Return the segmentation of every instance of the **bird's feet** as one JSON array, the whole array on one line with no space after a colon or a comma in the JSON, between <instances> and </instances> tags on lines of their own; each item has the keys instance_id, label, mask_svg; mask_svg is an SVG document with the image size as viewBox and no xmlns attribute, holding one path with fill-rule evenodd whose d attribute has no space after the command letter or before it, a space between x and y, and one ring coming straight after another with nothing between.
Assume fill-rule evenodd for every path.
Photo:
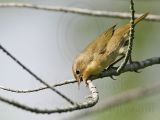
<instances>
[{"instance_id":1,"label":"bird's feet","mask_svg":"<svg viewBox=\"0 0 160 120\"><path fill-rule=\"evenodd\" d=\"M136 64L138 65L141 64L137 61L135 61L129 60L130 65L131 64ZM134 70L134 72L139 73L142 71Z\"/></svg>"},{"instance_id":2,"label":"bird's feet","mask_svg":"<svg viewBox=\"0 0 160 120\"><path fill-rule=\"evenodd\" d=\"M117 70L118 67L114 67L111 65L106 69L104 69L104 71L111 70ZM108 76L113 80L116 80L116 77L115 79L113 75L110 75L112 76Z\"/></svg>"}]
</instances>

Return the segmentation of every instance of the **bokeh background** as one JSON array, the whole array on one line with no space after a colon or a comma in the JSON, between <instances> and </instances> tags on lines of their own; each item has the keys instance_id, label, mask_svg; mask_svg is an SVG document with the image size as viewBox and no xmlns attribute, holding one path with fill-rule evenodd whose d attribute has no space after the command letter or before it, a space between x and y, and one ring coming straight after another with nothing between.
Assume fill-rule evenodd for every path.
<instances>
[{"instance_id":1,"label":"bokeh background","mask_svg":"<svg viewBox=\"0 0 160 120\"><path fill-rule=\"evenodd\" d=\"M129 21L120 19L88 16L66 13L44 11L40 10L13 8L0 8L0 43L7 49L17 58L39 76L50 84L58 83L68 79L72 79L73 77L71 69L73 60L78 53L92 40L101 33L111 26L115 24L121 25ZM76 119L90 120L88 119L97 120L102 120L106 119L113 120L156 120L160 118L160 95L157 94L151 97L145 98L128 103L106 111L88 116L82 116ZM140 86L144 86L159 81L159 76L160 70L158 65L144 69L140 74L134 73L126 73L117 77L117 81L114 81L109 78L105 78L94 81L94 83L98 88L100 96L100 101L124 91ZM159 31L160 23L156 22L148 22L144 21L137 25L136 29L133 54L133 60L141 60L156 56L160 56L159 52L160 48ZM0 85L15 89L31 89L36 88L42 85L20 67L1 51L0 52ZM26 2L35 4L64 6L71 7L77 7L98 10L104 10L124 12L129 12L129 0L44 0L0 0L0 2ZM0 95L12 99L16 100L24 104L35 107L51 109L60 106L68 105L68 103L50 90L45 90L40 92L28 94L16 94L0 90ZM89 111L95 107L79 111L60 114L43 115L27 112L16 108L2 102L0 102L0 120L8 120L12 119L19 120L62 120L69 119L81 113ZM89 93L82 82L82 84L78 90L77 84L68 85L57 88L66 95L74 100L79 101L83 100ZM135 9L137 13L143 13L148 11L152 14L159 14L160 10L159 8L160 2L159 0L135 0Z\"/></svg>"}]
</instances>

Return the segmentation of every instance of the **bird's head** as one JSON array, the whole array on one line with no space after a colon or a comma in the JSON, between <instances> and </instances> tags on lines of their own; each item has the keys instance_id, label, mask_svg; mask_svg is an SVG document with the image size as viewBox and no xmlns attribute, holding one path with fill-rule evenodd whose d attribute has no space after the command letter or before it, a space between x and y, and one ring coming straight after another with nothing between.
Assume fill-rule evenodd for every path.
<instances>
[{"instance_id":1,"label":"bird's head","mask_svg":"<svg viewBox=\"0 0 160 120\"><path fill-rule=\"evenodd\" d=\"M78 82L78 86L79 85L81 81L85 81L86 83L87 78L88 80L89 75L86 75L87 65L88 64L85 57L82 55L79 56L74 60L72 68L73 73L75 78Z\"/></svg>"}]
</instances>

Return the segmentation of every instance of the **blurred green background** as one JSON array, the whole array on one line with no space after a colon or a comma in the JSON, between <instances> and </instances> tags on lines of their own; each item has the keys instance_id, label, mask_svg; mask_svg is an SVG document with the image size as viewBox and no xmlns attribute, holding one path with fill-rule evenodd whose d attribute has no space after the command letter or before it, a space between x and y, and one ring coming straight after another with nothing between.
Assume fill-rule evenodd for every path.
<instances>
[{"instance_id":1,"label":"blurred green background","mask_svg":"<svg viewBox=\"0 0 160 120\"><path fill-rule=\"evenodd\" d=\"M73 77L71 69L73 60L78 53L92 40L101 33L111 26L117 23L117 26L127 23L129 20L116 19L114 18L86 16L74 14L66 13L42 11L42 10L25 9L15 8L0 8L0 43L6 48L15 56L39 76L50 84L57 83L68 79L72 79ZM145 98L131 102L97 114L92 114L89 116L84 116L78 119L93 120L152 120L160 119L160 102L159 104L160 96L158 94L151 97ZM126 73L118 76L116 81L114 81L109 78L105 78L94 81L94 83L97 87L100 95L100 101L109 97L130 89L154 83L159 80L159 76L160 70L158 65L144 69L141 73ZM160 56L159 50L160 50L159 30L160 24L159 22L148 22L144 21L136 26L135 38L133 52L133 59L137 61L152 57ZM77 7L98 10L104 10L124 12L129 12L130 0L48 0L0 0L0 2L23 2L46 5L52 5L72 7ZM42 85L35 80L10 59L2 52L0 54L0 85L18 89L29 89L36 88ZM35 107L44 108L50 108L50 109L67 104L65 101L50 90L45 90L40 92L28 94L15 94L0 90L0 95L12 99L19 101L22 103ZM84 110L61 114L43 115L39 115L24 111L0 102L0 120L8 120L12 119L21 120L36 120L34 119L43 120L64 120L77 115L77 114L89 111L95 107ZM136 13L150 12L150 14L159 14L160 10L159 8L160 2L159 0L134 0ZM79 90L76 84L63 86L58 89L74 100L79 101L83 100L85 95L89 94L87 88L85 88L83 82Z\"/></svg>"}]
</instances>

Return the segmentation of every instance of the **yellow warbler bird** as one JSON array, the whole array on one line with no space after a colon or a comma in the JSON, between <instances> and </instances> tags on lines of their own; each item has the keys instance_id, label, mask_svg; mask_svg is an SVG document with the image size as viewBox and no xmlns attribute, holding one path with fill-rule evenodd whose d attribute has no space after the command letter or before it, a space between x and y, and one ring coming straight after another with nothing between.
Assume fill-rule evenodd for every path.
<instances>
[{"instance_id":1,"label":"yellow warbler bird","mask_svg":"<svg viewBox=\"0 0 160 120\"><path fill-rule=\"evenodd\" d=\"M116 29L115 30L115 25L107 30L107 31L103 33L99 36L92 42L75 58L72 68L75 79L79 82L78 83L79 85L81 81L85 81L86 85L88 83L86 82L89 77L100 74L104 69L108 67L114 62L115 62L116 58L121 55L125 52L124 49L126 42L127 41L129 37L129 33L131 25L130 23L127 24L122 26ZM143 19L149 14L147 12L140 17L136 19L135 18L134 25L135 25Z\"/></svg>"}]
</instances>

